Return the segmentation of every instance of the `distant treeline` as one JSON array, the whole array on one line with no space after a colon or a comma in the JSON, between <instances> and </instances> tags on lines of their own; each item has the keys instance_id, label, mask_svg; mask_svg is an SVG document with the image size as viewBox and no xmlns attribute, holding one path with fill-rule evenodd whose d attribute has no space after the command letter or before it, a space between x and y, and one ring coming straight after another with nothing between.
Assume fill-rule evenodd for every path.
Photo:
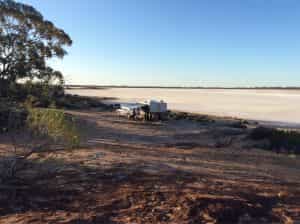
<instances>
[{"instance_id":1,"label":"distant treeline","mask_svg":"<svg viewBox=\"0 0 300 224\"><path fill-rule=\"evenodd\" d=\"M224 89L241 90L246 89L271 90L300 90L300 87L295 87L291 86L287 87L275 87L277 86L271 87L190 87L170 86L136 86L116 85L110 85L104 86L106 85L100 86L102 85L65 85L65 88L68 89L97 89L116 88L147 88L166 89Z\"/></svg>"}]
</instances>

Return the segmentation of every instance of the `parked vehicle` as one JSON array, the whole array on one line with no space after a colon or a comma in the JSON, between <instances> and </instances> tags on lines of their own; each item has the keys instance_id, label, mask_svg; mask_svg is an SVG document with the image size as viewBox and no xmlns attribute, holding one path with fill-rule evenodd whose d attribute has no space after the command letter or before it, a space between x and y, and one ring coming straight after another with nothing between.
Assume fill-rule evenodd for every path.
<instances>
[{"instance_id":1,"label":"parked vehicle","mask_svg":"<svg viewBox=\"0 0 300 224\"><path fill-rule=\"evenodd\" d=\"M162 120L166 117L167 111L167 105L168 104L163 101L150 100L142 103L120 104L120 108L116 111L122 116L126 116L130 119L139 120L153 121L154 120Z\"/></svg>"}]
</instances>

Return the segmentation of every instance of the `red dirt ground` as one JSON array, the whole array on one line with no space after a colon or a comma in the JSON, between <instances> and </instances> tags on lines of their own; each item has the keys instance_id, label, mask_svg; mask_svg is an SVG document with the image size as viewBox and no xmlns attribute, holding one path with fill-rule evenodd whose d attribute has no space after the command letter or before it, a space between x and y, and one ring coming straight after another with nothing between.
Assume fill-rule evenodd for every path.
<instances>
[{"instance_id":1,"label":"red dirt ground","mask_svg":"<svg viewBox=\"0 0 300 224\"><path fill-rule=\"evenodd\" d=\"M0 183L0 223L38 223L83 224L101 223L105 224L120 223L178 223L182 224L203 223L295 223L300 221L300 158L261 150L255 148L254 143L247 138L247 130L239 131L233 128L225 122L218 122L211 124L185 120L148 123L127 120L109 112L93 112L72 112L82 120L80 127L83 137L82 146L75 150L46 151L33 155L29 163L13 182ZM0 150L5 151L10 145L4 135L1 139ZM230 144L221 147L217 143L227 138L231 138Z\"/></svg>"}]
</instances>

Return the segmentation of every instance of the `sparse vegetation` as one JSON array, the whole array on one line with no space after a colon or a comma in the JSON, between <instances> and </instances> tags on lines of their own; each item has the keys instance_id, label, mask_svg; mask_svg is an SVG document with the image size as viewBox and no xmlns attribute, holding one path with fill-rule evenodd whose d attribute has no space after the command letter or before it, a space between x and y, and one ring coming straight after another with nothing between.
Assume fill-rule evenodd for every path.
<instances>
[{"instance_id":1,"label":"sparse vegetation","mask_svg":"<svg viewBox=\"0 0 300 224\"><path fill-rule=\"evenodd\" d=\"M281 130L272 128L262 127L258 127L254 129L253 130L251 134L251 138L255 140L261 140L266 139L270 142L269 143L268 149L277 151L278 152L282 151L285 152L300 154L300 133L296 131L285 130Z\"/></svg>"},{"instance_id":2,"label":"sparse vegetation","mask_svg":"<svg viewBox=\"0 0 300 224\"><path fill-rule=\"evenodd\" d=\"M12 125L10 120L10 116L14 115L15 117L19 117L20 121L15 120L15 125L13 125L13 127L22 126L24 126L26 121L27 113L26 109L17 103L15 102L5 101L0 99L0 134L8 131L9 125L12 128Z\"/></svg>"},{"instance_id":3,"label":"sparse vegetation","mask_svg":"<svg viewBox=\"0 0 300 224\"><path fill-rule=\"evenodd\" d=\"M193 120L198 122L207 123L214 122L214 119L207 115L203 115L190 113L184 112L179 112L169 111L168 115L170 119L179 120Z\"/></svg>"},{"instance_id":4,"label":"sparse vegetation","mask_svg":"<svg viewBox=\"0 0 300 224\"><path fill-rule=\"evenodd\" d=\"M111 107L102 103L99 99L90 97L79 96L77 95L64 94L63 96L56 99L55 103L58 108L73 109L83 109L94 108L111 109Z\"/></svg>"},{"instance_id":5,"label":"sparse vegetation","mask_svg":"<svg viewBox=\"0 0 300 224\"><path fill-rule=\"evenodd\" d=\"M54 142L59 143L57 142L62 142L68 147L74 148L79 145L80 138L79 137L79 133L76 127L76 123L75 118L61 110L53 109L31 108L33 109L29 109L29 115L27 121L29 129L33 132L35 136L51 138Z\"/></svg>"},{"instance_id":6,"label":"sparse vegetation","mask_svg":"<svg viewBox=\"0 0 300 224\"><path fill-rule=\"evenodd\" d=\"M240 121L236 121L231 124L230 127L235 128L244 129L248 128L247 127L248 122L247 121L239 120Z\"/></svg>"},{"instance_id":7,"label":"sparse vegetation","mask_svg":"<svg viewBox=\"0 0 300 224\"><path fill-rule=\"evenodd\" d=\"M31 155L56 143L69 147L76 147L79 143L79 134L76 128L74 118L68 115L64 111L48 108L56 108L58 103L62 108L65 103L58 100L64 97L64 79L62 74L58 71L53 70L47 63L50 58L63 58L67 53L64 47L72 45L72 39L61 29L55 26L52 22L45 20L41 13L31 6L26 4L19 3L12 0L0 0L0 133L7 136L12 147L5 149L6 154L0 157L0 179L14 178L18 170L22 169L27 160ZM18 139L28 135L28 139L20 145Z\"/></svg>"},{"instance_id":8,"label":"sparse vegetation","mask_svg":"<svg viewBox=\"0 0 300 224\"><path fill-rule=\"evenodd\" d=\"M299 168L299 159L295 155L283 156L261 150L241 150L243 141L247 143L262 140L270 141L267 149L300 153L300 132L257 127L251 133L252 140L248 139L251 124L242 120L181 112L168 112L171 122L156 122L152 124L135 120L129 120L107 112L111 107L104 104L97 98L64 94L64 76L47 65L47 61L52 58L63 58L67 53L64 48L72 44L72 40L64 31L45 19L37 10L28 5L9 0L0 0L0 193L0 223L257 223L282 222L289 223L293 219L299 219L300 195ZM79 120L87 126L80 131L87 136L80 137ZM100 110L86 110L91 108L97 108Z\"/></svg>"},{"instance_id":9,"label":"sparse vegetation","mask_svg":"<svg viewBox=\"0 0 300 224\"><path fill-rule=\"evenodd\" d=\"M6 155L0 158L0 182L10 181L16 177L18 171L23 169L31 155L35 153L38 153L44 150L52 150L54 144L60 144L64 147L74 148L78 146L80 142L80 138L74 118L72 116L68 115L61 110L37 108L29 108L27 119L24 125L24 118L21 113L10 112L8 116L8 123L7 134L9 137L12 148L6 150ZM19 144L18 138L23 138L25 137L29 138L25 141Z\"/></svg>"}]
</instances>

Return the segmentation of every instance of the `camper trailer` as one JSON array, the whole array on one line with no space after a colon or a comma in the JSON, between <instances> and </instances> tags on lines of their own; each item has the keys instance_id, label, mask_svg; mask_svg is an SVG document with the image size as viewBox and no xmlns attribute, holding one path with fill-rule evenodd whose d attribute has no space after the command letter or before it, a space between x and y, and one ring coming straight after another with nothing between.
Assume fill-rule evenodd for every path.
<instances>
[{"instance_id":1,"label":"camper trailer","mask_svg":"<svg viewBox=\"0 0 300 224\"><path fill-rule=\"evenodd\" d=\"M151 119L152 120L161 120L165 119L167 111L167 103L166 103L163 101L150 100L149 102L146 102L146 105L149 105L149 111Z\"/></svg>"}]
</instances>

